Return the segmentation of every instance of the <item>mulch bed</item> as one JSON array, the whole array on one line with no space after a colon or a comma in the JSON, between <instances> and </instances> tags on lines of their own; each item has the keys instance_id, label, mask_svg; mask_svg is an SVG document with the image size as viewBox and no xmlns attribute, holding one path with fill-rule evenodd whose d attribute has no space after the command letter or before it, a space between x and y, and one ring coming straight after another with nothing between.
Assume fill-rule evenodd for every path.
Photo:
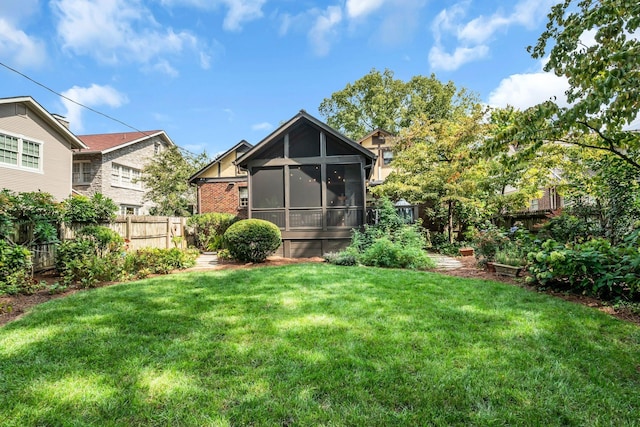
<instances>
[{"instance_id":1,"label":"mulch bed","mask_svg":"<svg viewBox=\"0 0 640 427\"><path fill-rule=\"evenodd\" d=\"M50 294L48 290L41 290L32 295L4 296L0 298L0 326L20 317L31 307L49 300L64 297L83 290L78 287L70 287L64 291L56 294ZM458 258L462 264L462 268L454 269L436 269L435 272L458 277L489 280L502 282L521 287L534 292L540 292L535 288L524 283L524 279L499 276L477 267L474 256ZM543 292L565 300L591 307L615 317L624 320L640 325L640 314L627 309L618 309L608 305L594 298L578 295L547 291ZM213 268L205 268L209 270L220 270L284 265L307 262L324 262L323 258L309 258L293 259L277 257L269 257L265 263L257 264L245 264L230 262L223 262ZM55 283L58 279L54 274L45 274L35 277L38 281L43 280L49 283ZM112 282L100 283L97 287L112 286ZM185 271L201 271L205 269L193 268Z\"/></svg>"}]
</instances>

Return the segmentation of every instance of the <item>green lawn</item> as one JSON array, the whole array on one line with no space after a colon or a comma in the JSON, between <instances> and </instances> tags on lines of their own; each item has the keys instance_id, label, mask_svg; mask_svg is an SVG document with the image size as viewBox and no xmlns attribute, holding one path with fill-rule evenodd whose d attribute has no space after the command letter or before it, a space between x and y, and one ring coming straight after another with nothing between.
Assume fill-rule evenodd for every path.
<instances>
[{"instance_id":1,"label":"green lawn","mask_svg":"<svg viewBox=\"0 0 640 427\"><path fill-rule=\"evenodd\" d=\"M175 426L238 425L386 425L640 425L640 328L585 307L504 284L417 272L311 264L184 274L161 277L88 291L38 306L29 315L0 328L0 426L159 425Z\"/></svg>"}]
</instances>

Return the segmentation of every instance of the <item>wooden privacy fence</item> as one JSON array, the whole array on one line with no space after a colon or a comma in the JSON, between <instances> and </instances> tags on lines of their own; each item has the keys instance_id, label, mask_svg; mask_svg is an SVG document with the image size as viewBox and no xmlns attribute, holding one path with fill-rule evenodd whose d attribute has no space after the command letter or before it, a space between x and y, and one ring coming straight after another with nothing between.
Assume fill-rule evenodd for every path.
<instances>
[{"instance_id":1,"label":"wooden privacy fence","mask_svg":"<svg viewBox=\"0 0 640 427\"><path fill-rule=\"evenodd\" d=\"M135 250L143 248L159 248L166 249L176 247L183 249L187 247L187 241L185 232L186 224L186 217L133 216L118 216L113 223L99 224L115 231L124 238L129 250ZM34 272L53 268L55 264L55 245L48 244L46 245L36 245L29 248L33 255ZM68 225L62 224L60 231L60 240L70 240L75 238L77 232L88 224L74 224Z\"/></svg>"}]
</instances>

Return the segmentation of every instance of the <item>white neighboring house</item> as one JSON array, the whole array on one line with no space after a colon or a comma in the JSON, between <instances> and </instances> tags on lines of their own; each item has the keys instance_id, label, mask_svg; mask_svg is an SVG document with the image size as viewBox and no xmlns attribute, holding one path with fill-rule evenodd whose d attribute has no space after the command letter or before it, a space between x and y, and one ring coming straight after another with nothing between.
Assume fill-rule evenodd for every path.
<instances>
[{"instance_id":1,"label":"white neighboring house","mask_svg":"<svg viewBox=\"0 0 640 427\"><path fill-rule=\"evenodd\" d=\"M72 179L71 175L73 150L86 148L82 141L75 136L68 128L68 123L60 116L53 115L47 111L30 96L0 98L0 189L8 189L14 192L34 192L39 191L51 193L57 201L62 201L72 194Z\"/></svg>"},{"instance_id":2,"label":"white neighboring house","mask_svg":"<svg viewBox=\"0 0 640 427\"><path fill-rule=\"evenodd\" d=\"M174 144L167 134L160 129L151 131L85 135L77 136L88 148L76 151L73 156L73 189L78 193L91 196L96 193L100 193L112 199L120 208L120 215L148 215L153 203L144 200L146 190L142 182L138 181L141 175L142 170L151 158Z\"/></svg>"}]
</instances>

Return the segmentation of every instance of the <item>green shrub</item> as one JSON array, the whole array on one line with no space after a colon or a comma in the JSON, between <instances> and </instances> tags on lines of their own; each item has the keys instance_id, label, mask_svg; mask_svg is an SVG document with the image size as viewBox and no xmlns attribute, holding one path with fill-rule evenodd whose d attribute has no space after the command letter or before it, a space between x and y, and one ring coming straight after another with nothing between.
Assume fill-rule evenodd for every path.
<instances>
[{"instance_id":1,"label":"green shrub","mask_svg":"<svg viewBox=\"0 0 640 427\"><path fill-rule=\"evenodd\" d=\"M539 286L594 296L608 300L640 301L640 251L638 247L640 240L640 230L635 230L619 245L612 245L608 240L600 238L589 240L583 243L571 244L562 244L554 240L548 240L542 244L540 250L529 253L528 257L531 280Z\"/></svg>"},{"instance_id":2,"label":"green shrub","mask_svg":"<svg viewBox=\"0 0 640 427\"><path fill-rule=\"evenodd\" d=\"M110 222L115 218L118 207L112 200L99 193L95 193L91 198L83 195L75 195L63 201L63 205L64 213L63 218L66 223L93 223Z\"/></svg>"},{"instance_id":3,"label":"green shrub","mask_svg":"<svg viewBox=\"0 0 640 427\"><path fill-rule=\"evenodd\" d=\"M363 252L358 258L359 262L364 265L388 268L398 268L421 269L432 268L436 265L420 247L404 246L397 242L393 242L388 237L383 237L377 241Z\"/></svg>"},{"instance_id":4,"label":"green shrub","mask_svg":"<svg viewBox=\"0 0 640 427\"><path fill-rule=\"evenodd\" d=\"M339 252L329 252L324 254L324 258L326 262L336 265L349 266L353 266L357 264L357 260L358 254L355 250L350 248Z\"/></svg>"},{"instance_id":5,"label":"green shrub","mask_svg":"<svg viewBox=\"0 0 640 427\"><path fill-rule=\"evenodd\" d=\"M22 293L28 294L34 291L34 283L32 275L32 262L31 253L26 247L19 245L14 245L4 240L0 240L0 295L8 294L11 295Z\"/></svg>"},{"instance_id":6,"label":"green shrub","mask_svg":"<svg viewBox=\"0 0 640 427\"><path fill-rule=\"evenodd\" d=\"M279 228L274 224L270 222L258 219L249 219L236 222L228 228L224 235L224 241L232 257L237 260L243 262L263 262L266 258L277 250L281 243L281 233Z\"/></svg>"},{"instance_id":7,"label":"green shrub","mask_svg":"<svg viewBox=\"0 0 640 427\"><path fill-rule=\"evenodd\" d=\"M143 248L138 250L128 253L125 260L125 271L130 274L140 276L141 274L145 275L152 274L166 274L174 270L190 268L195 265L199 252L194 249L184 250L177 248L164 249L154 248Z\"/></svg>"},{"instance_id":8,"label":"green shrub","mask_svg":"<svg viewBox=\"0 0 640 427\"><path fill-rule=\"evenodd\" d=\"M226 213L206 213L192 216L187 221L187 225L194 227L195 246L202 251L215 251L222 248L223 240L223 236L226 231L231 225L239 220L235 215Z\"/></svg>"}]
</instances>

